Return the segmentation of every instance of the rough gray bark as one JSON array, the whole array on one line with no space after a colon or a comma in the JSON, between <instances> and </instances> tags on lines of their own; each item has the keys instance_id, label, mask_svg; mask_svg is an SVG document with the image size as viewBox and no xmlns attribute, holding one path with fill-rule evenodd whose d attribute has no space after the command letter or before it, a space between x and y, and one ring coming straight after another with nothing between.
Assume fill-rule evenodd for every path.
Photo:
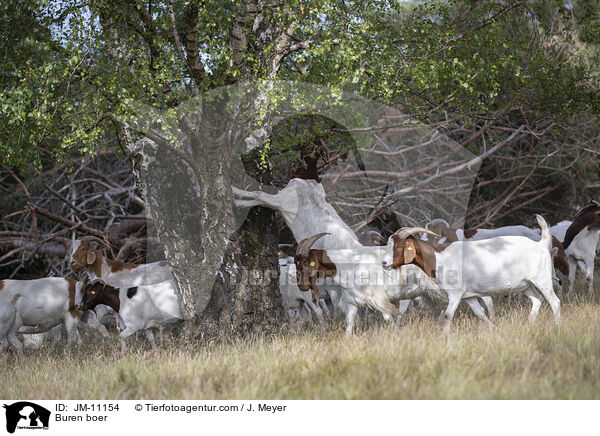
<instances>
[{"instance_id":1,"label":"rough gray bark","mask_svg":"<svg viewBox=\"0 0 600 436\"><path fill-rule=\"evenodd\" d=\"M149 210L156 225L157 236L163 242L181 300L182 313L187 321L197 321L196 334L206 336L255 331L273 331L280 327L284 320L278 288L277 251L278 234L275 224L275 212L258 207L251 211L241 228L231 235L235 225L232 207L228 165L224 146L217 141L212 149L204 148L205 153L192 152L193 145L179 148L178 153L186 153L187 160L170 148L145 139L140 153L142 158L134 166L149 206ZM260 173L254 169L254 177Z\"/></svg>"}]
</instances>

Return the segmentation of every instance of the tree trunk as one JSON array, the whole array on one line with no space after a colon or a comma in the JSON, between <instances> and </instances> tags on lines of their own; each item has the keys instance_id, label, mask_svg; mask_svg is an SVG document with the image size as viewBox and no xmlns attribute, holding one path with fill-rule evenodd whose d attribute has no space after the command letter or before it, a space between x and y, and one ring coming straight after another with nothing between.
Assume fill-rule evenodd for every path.
<instances>
[{"instance_id":1,"label":"tree trunk","mask_svg":"<svg viewBox=\"0 0 600 436\"><path fill-rule=\"evenodd\" d=\"M244 224L236 231L231 199L231 190L224 157L216 150L208 151L200 158L194 159L197 172L178 154L151 141L143 141L142 158L134 166L139 184L143 191L156 227L157 236L165 246L167 258L175 280L183 315L189 325L194 324L194 334L202 337L258 331L267 332L278 330L284 320L278 286L277 249L278 236L274 211L258 207L251 210Z\"/></svg>"}]
</instances>

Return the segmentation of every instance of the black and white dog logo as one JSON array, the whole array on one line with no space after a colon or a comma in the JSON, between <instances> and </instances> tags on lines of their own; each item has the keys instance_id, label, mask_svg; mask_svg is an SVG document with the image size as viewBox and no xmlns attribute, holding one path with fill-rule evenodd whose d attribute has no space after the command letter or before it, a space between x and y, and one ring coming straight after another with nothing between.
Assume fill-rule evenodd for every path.
<instances>
[{"instance_id":1,"label":"black and white dog logo","mask_svg":"<svg viewBox=\"0 0 600 436\"><path fill-rule=\"evenodd\" d=\"M31 402L22 401L7 405L2 405L6 410L6 428L9 433L14 433L16 428L23 429L48 429L50 416L50 411L43 407Z\"/></svg>"}]
</instances>

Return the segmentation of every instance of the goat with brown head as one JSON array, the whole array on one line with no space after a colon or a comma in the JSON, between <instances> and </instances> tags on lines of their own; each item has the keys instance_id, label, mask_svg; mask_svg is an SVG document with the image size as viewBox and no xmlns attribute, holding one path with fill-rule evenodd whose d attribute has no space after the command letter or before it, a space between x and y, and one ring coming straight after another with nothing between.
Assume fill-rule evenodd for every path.
<instances>
[{"instance_id":1,"label":"goat with brown head","mask_svg":"<svg viewBox=\"0 0 600 436\"><path fill-rule=\"evenodd\" d=\"M414 264L420 267L430 277L435 278L436 263L435 258L435 249L431 244L414 238L413 234L423 232L438 237L438 235L432 231L421 227L406 227L399 230L391 236L393 243L393 263L384 267L398 268L403 265Z\"/></svg>"},{"instance_id":2,"label":"goat with brown head","mask_svg":"<svg viewBox=\"0 0 600 436\"><path fill-rule=\"evenodd\" d=\"M107 243L99 238L93 236L89 236L81 239L73 241L72 248L70 265L75 272L79 272L85 270L92 272L99 276L103 257L98 248L93 246L92 243L99 243L107 247L108 247Z\"/></svg>"},{"instance_id":3,"label":"goat with brown head","mask_svg":"<svg viewBox=\"0 0 600 436\"><path fill-rule=\"evenodd\" d=\"M581 209L580 209L573 219L573 221L569 228L567 229L563 243L564 249L568 248L574 239L582 230L587 229L588 231L592 231L600 229L600 203L593 200Z\"/></svg>"},{"instance_id":4,"label":"goat with brown head","mask_svg":"<svg viewBox=\"0 0 600 436\"><path fill-rule=\"evenodd\" d=\"M585 265L584 270L588 284L588 292L591 296L594 290L594 266L597 246L600 239L600 204L596 201L592 201L580 209L573 219L573 221L566 231L563 243L565 253L569 267L569 292L573 292L575 283L577 264L582 261Z\"/></svg>"},{"instance_id":5,"label":"goat with brown head","mask_svg":"<svg viewBox=\"0 0 600 436\"><path fill-rule=\"evenodd\" d=\"M337 271L335 265L329 258L324 250L310 249L316 241L329 233L319 233L303 240L298 245L294 259L296 267L297 283L299 289L304 292L311 291L313 303L318 305L319 295L317 280L322 277L331 277L335 275Z\"/></svg>"},{"instance_id":6,"label":"goat with brown head","mask_svg":"<svg viewBox=\"0 0 600 436\"><path fill-rule=\"evenodd\" d=\"M81 302L78 306L78 309L84 311L93 309L98 305L103 304L109 306L118 313L120 308L119 294L119 290L99 280L95 280L95 281L84 283L81 289L82 297Z\"/></svg>"}]
</instances>

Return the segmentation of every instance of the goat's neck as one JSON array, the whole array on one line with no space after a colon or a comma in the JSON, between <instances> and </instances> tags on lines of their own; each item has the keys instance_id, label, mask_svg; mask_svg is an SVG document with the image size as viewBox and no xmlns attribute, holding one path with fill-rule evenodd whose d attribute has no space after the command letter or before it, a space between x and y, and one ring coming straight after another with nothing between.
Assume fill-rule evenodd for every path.
<instances>
[{"instance_id":1,"label":"goat's neck","mask_svg":"<svg viewBox=\"0 0 600 436\"><path fill-rule=\"evenodd\" d=\"M119 312L121 304L120 303L120 293L121 295L120 289L107 286L104 290L102 300L97 304L104 304L112 308L115 312Z\"/></svg>"},{"instance_id":2,"label":"goat's neck","mask_svg":"<svg viewBox=\"0 0 600 436\"><path fill-rule=\"evenodd\" d=\"M98 278L102 278L105 268L105 264L106 264L104 256L97 252L94 263L87 265L86 269L90 280L93 280Z\"/></svg>"}]
</instances>

